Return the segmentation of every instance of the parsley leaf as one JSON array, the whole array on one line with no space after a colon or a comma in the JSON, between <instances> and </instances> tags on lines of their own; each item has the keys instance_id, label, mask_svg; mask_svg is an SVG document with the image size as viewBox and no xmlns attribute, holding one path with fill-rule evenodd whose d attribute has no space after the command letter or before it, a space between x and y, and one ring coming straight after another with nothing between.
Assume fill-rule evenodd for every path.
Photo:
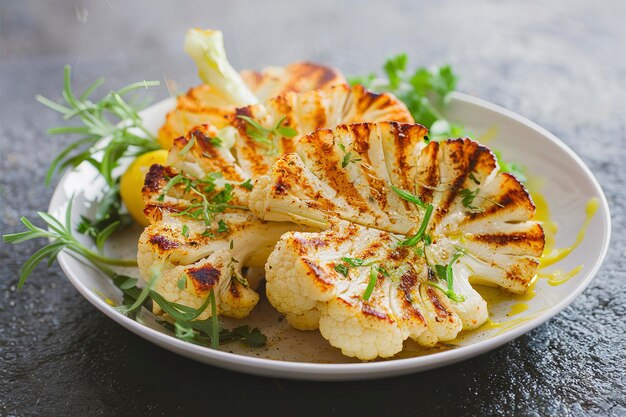
<instances>
[{"instance_id":1,"label":"parsley leaf","mask_svg":"<svg viewBox=\"0 0 626 417\"><path fill-rule=\"evenodd\" d=\"M350 84L361 84L368 88L378 91L388 92L392 93L407 105L416 122L429 128L431 138L438 139L452 137L464 136L463 128L447 120L439 109L444 107L451 92L456 89L457 77L449 65L445 65L432 69L421 67L416 69L412 72L408 71L408 56L403 53L394 56L385 61L383 68L386 78L378 78L374 75L350 78Z\"/></svg>"}]
</instances>

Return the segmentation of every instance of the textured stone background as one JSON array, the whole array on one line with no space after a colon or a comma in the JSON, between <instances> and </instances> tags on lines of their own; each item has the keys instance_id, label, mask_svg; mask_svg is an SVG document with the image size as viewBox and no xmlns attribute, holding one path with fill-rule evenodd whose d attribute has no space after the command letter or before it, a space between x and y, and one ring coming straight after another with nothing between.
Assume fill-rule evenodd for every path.
<instances>
[{"instance_id":1,"label":"textured stone background","mask_svg":"<svg viewBox=\"0 0 626 417\"><path fill-rule=\"evenodd\" d=\"M613 239L608 259L593 283L569 308L546 324L498 350L459 364L420 374L388 380L351 383L311 383L257 378L209 367L184 359L140 339L100 314L79 295L57 267L37 269L24 290L15 292L17 269L37 245L0 246L0 415L182 415L238 414L267 415L406 415L625 416L626 284L625 237L626 191L626 4L623 0L587 1L454 1L336 2L331 0L270 2L81 1L2 1L0 8L0 131L2 148L0 184L2 234L17 230L20 215L32 216L46 208L53 189L42 186L45 169L64 141L46 136L45 129L60 123L56 115L34 103L36 93L58 99L64 63L74 66L76 86L81 86L103 74L109 78L111 88L142 79L175 79L183 89L197 81L192 62L183 55L182 42L186 27L194 26L222 28L233 64L238 68L280 64L304 58L339 66L347 73L371 72L390 54L407 50L414 65L451 63L461 76L459 89L507 107L550 129L581 156L598 178L609 198L613 217ZM155 98L168 96L162 88Z\"/></svg>"}]
</instances>

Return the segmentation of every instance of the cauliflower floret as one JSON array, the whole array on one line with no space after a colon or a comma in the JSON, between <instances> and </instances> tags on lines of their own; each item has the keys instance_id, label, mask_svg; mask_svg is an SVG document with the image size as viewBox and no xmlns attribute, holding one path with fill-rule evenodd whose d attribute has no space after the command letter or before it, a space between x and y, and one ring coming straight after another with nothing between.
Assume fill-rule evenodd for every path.
<instances>
[{"instance_id":1,"label":"cauliflower floret","mask_svg":"<svg viewBox=\"0 0 626 417\"><path fill-rule=\"evenodd\" d=\"M456 265L453 291L464 296L464 301L452 303L442 291L432 286L433 272L424 259L408 248L395 247L398 236L387 232L355 225L349 222L337 221L323 232L313 233L291 232L284 235L268 259L266 267L266 293L271 304L285 315L290 325L301 330L311 330L319 327L321 334L346 355L365 360L392 356L401 350L404 340L410 337L424 345L431 346L440 341L451 340L463 329L476 328L487 319L486 303L464 280L463 267ZM363 296L369 285L374 285L367 299Z\"/></svg>"},{"instance_id":2,"label":"cauliflower floret","mask_svg":"<svg viewBox=\"0 0 626 417\"><path fill-rule=\"evenodd\" d=\"M246 317L258 301L259 297L255 290L259 284L258 275L256 281L249 281L245 273L249 267L257 267L262 265L281 235L294 228L294 224L273 222L269 223L261 221L250 213L226 213L216 216L214 223L208 228L204 222L178 216L176 212L165 212L158 223L152 224L145 229L139 240L138 257L139 269L144 279L148 280L152 266L160 266L161 277L156 281L154 289L167 300L195 308L201 307L210 291L214 290L219 314L229 317L238 318ZM208 308L199 318L205 318L211 316ZM155 302L153 311L159 315L161 311ZM217 232L219 222L227 231ZM214 231L207 235L206 230Z\"/></svg>"},{"instance_id":3,"label":"cauliflower floret","mask_svg":"<svg viewBox=\"0 0 626 417\"><path fill-rule=\"evenodd\" d=\"M281 156L266 175L259 178L249 197L251 210L261 218L274 221L291 221L304 225L315 225L325 230L314 233L290 232L282 237L266 264L267 295L269 300L296 328L311 329L317 326L332 345L341 348L344 354L364 359L390 356L400 351L404 340L409 337L426 346L455 338L461 330L478 328L488 317L486 303L469 283L476 277L517 293L525 292L537 268L544 244L543 229L532 219L534 206L527 192L513 176L499 173L495 157L488 149L466 138L429 143L423 139L427 131L421 126L382 122L339 126L333 130L321 129L303 138L294 145L294 153Z\"/></svg>"}]
</instances>

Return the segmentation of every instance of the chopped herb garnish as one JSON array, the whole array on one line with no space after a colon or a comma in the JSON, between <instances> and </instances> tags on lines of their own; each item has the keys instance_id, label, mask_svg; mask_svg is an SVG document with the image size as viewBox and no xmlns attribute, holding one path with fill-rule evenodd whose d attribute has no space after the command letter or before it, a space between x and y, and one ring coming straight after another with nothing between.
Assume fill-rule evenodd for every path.
<instances>
[{"instance_id":1,"label":"chopped herb garnish","mask_svg":"<svg viewBox=\"0 0 626 417\"><path fill-rule=\"evenodd\" d=\"M342 151L344 154L341 165L343 169L347 167L349 163L354 163L359 162L363 159L356 157L352 158L352 154L351 151L346 148L342 143L338 142L337 145Z\"/></svg>"},{"instance_id":2,"label":"chopped herb garnish","mask_svg":"<svg viewBox=\"0 0 626 417\"><path fill-rule=\"evenodd\" d=\"M187 280L186 276L184 273L183 276L178 280L177 284L178 288L182 290L186 288Z\"/></svg>"},{"instance_id":3,"label":"chopped herb garnish","mask_svg":"<svg viewBox=\"0 0 626 417\"><path fill-rule=\"evenodd\" d=\"M94 237L112 223L119 221L123 224L130 224L130 220L126 214L121 212L122 206L119 191L119 177L117 169L121 160L130 157L135 157L160 148L155 138L144 126L139 112L140 108L126 101L124 97L129 93L159 85L160 81L143 81L131 84L116 91L111 91L99 100L92 101L91 96L104 82L104 78L99 78L78 96L72 89L71 67L65 66L64 73L63 103L58 103L40 95L36 97L37 101L62 115L70 125L48 129L49 135L77 135L81 137L67 146L53 161L46 175L45 184L49 186L54 175L68 169L74 168L84 162L94 166L106 182L104 192L93 220L85 220L78 229L80 233L86 233ZM73 124L76 119L79 123Z\"/></svg>"},{"instance_id":4,"label":"chopped herb garnish","mask_svg":"<svg viewBox=\"0 0 626 417\"><path fill-rule=\"evenodd\" d=\"M432 139L437 139L464 136L463 128L446 120L440 109L444 107L448 100L449 94L455 90L457 79L450 66L446 65L433 69L422 67L416 69L412 72L408 71L408 58L406 54L399 54L388 59L384 64L384 72L387 77L377 77L374 73L364 77L351 77L349 80L351 84L359 84L376 91L391 92L405 104L413 116L416 122L426 126L430 131L429 137L424 137L427 143Z\"/></svg>"},{"instance_id":5,"label":"chopped herb garnish","mask_svg":"<svg viewBox=\"0 0 626 417\"><path fill-rule=\"evenodd\" d=\"M461 250L454 255L449 263L446 267L446 280L448 287L450 291L453 289L453 272L452 267L455 262L464 254Z\"/></svg>"},{"instance_id":6,"label":"chopped herb garnish","mask_svg":"<svg viewBox=\"0 0 626 417\"><path fill-rule=\"evenodd\" d=\"M221 147L223 144L223 140L218 137L214 137L210 138L210 144L216 147Z\"/></svg>"},{"instance_id":7,"label":"chopped herb garnish","mask_svg":"<svg viewBox=\"0 0 626 417\"><path fill-rule=\"evenodd\" d=\"M343 264L336 264L334 267L335 270L339 273L346 277L348 276L349 272L349 268L347 265Z\"/></svg>"},{"instance_id":8,"label":"chopped herb garnish","mask_svg":"<svg viewBox=\"0 0 626 417\"><path fill-rule=\"evenodd\" d=\"M251 179L247 179L246 181L239 185L249 190L252 190L253 186Z\"/></svg>"},{"instance_id":9,"label":"chopped herb garnish","mask_svg":"<svg viewBox=\"0 0 626 417\"><path fill-rule=\"evenodd\" d=\"M217 232L220 233L225 233L229 231L229 226L223 221L225 220L220 219L218 223L218 227Z\"/></svg>"},{"instance_id":10,"label":"chopped herb garnish","mask_svg":"<svg viewBox=\"0 0 626 417\"><path fill-rule=\"evenodd\" d=\"M426 204L417 196L407 191L393 185L394 184L389 184L393 191L395 191L401 198L414 204L422 208L427 208Z\"/></svg>"},{"instance_id":11,"label":"chopped herb garnish","mask_svg":"<svg viewBox=\"0 0 626 417\"><path fill-rule=\"evenodd\" d=\"M365 261L363 259L357 258L342 257L341 260L353 267L358 267L363 265Z\"/></svg>"},{"instance_id":12,"label":"chopped herb garnish","mask_svg":"<svg viewBox=\"0 0 626 417\"><path fill-rule=\"evenodd\" d=\"M181 234L186 238L188 238L189 234L189 228L187 224L183 224Z\"/></svg>"},{"instance_id":13,"label":"chopped herb garnish","mask_svg":"<svg viewBox=\"0 0 626 417\"><path fill-rule=\"evenodd\" d=\"M390 274L387 269L386 269L383 267L377 266L379 265L374 265L374 267L377 271L383 275L383 276L388 277L390 276Z\"/></svg>"},{"instance_id":14,"label":"chopped herb garnish","mask_svg":"<svg viewBox=\"0 0 626 417\"><path fill-rule=\"evenodd\" d=\"M472 191L467 188L463 188L459 193L462 198L462 205L472 211L479 212L486 210L482 207L477 207L472 205L473 202L480 190L481 189L477 188Z\"/></svg>"},{"instance_id":15,"label":"chopped herb garnish","mask_svg":"<svg viewBox=\"0 0 626 417\"><path fill-rule=\"evenodd\" d=\"M500 207L504 207L503 205L491 199L484 197L478 195L480 188L477 188L472 191L466 188L460 191L459 193L462 198L462 203L469 211L474 212L481 212L485 211L485 207L477 207L472 205L474 200L478 198L488 201Z\"/></svg>"},{"instance_id":16,"label":"chopped herb garnish","mask_svg":"<svg viewBox=\"0 0 626 417\"><path fill-rule=\"evenodd\" d=\"M363 294L363 300L368 301L370 298L372 294L376 284L378 275L378 271L373 265L370 269L369 277L369 281L367 286Z\"/></svg>"},{"instance_id":17,"label":"chopped herb garnish","mask_svg":"<svg viewBox=\"0 0 626 417\"><path fill-rule=\"evenodd\" d=\"M428 285L436 288L443 292L448 298L456 302L461 302L465 301L465 297L462 295L449 290L441 285L440 283L431 281L427 281Z\"/></svg>"},{"instance_id":18,"label":"chopped herb garnish","mask_svg":"<svg viewBox=\"0 0 626 417\"><path fill-rule=\"evenodd\" d=\"M434 207L432 204L428 204L422 222L418 231L414 236L405 240L399 243L402 246L414 246L421 241L422 241L433 211Z\"/></svg>"},{"instance_id":19,"label":"chopped herb garnish","mask_svg":"<svg viewBox=\"0 0 626 417\"><path fill-rule=\"evenodd\" d=\"M193 179L185 177L183 174L178 174L174 177L170 179L157 199L159 201L163 201L167 193L175 186L179 184L184 184L184 192L193 194L190 200L190 205L180 212L173 214L175 216L184 216L198 220L203 220L207 228L211 225L214 214L223 212L227 209L249 210L244 206L237 206L228 204L233 197L233 186L227 183L221 191L215 192L217 186L215 182L218 178L221 178L221 173L212 173L201 179Z\"/></svg>"},{"instance_id":20,"label":"chopped herb garnish","mask_svg":"<svg viewBox=\"0 0 626 417\"><path fill-rule=\"evenodd\" d=\"M185 155L191 149L195 143L195 137L192 132L191 138L188 142L178 154L181 157Z\"/></svg>"},{"instance_id":21,"label":"chopped herb garnish","mask_svg":"<svg viewBox=\"0 0 626 417\"><path fill-rule=\"evenodd\" d=\"M454 255L450 261L447 266L439 265L435 265L435 271L437 276L442 280L446 282L447 288L444 287L440 284L435 282L429 281L428 284L432 286L437 288L446 294L446 296L456 302L463 302L465 299L463 295L455 293L453 287L453 281L454 279L452 266L460 257L464 255L464 251L459 251Z\"/></svg>"},{"instance_id":22,"label":"chopped herb garnish","mask_svg":"<svg viewBox=\"0 0 626 417\"><path fill-rule=\"evenodd\" d=\"M480 185L480 182L476 177L473 172L470 172L469 177L475 184Z\"/></svg>"},{"instance_id":23,"label":"chopped herb garnish","mask_svg":"<svg viewBox=\"0 0 626 417\"><path fill-rule=\"evenodd\" d=\"M286 117L281 118L275 125L273 128L269 129L263 126L251 117L242 115L236 116L247 123L246 132L253 140L267 147L269 153L275 155L278 153L278 147L277 142L280 137L290 139L294 137L299 133L296 130L290 127L282 125Z\"/></svg>"}]
</instances>

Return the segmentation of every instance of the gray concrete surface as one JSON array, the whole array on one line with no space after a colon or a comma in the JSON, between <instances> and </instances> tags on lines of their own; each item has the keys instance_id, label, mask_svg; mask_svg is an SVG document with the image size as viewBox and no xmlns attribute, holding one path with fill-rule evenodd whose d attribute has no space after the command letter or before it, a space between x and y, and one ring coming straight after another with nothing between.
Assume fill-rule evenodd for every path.
<instances>
[{"instance_id":1,"label":"gray concrete surface","mask_svg":"<svg viewBox=\"0 0 626 417\"><path fill-rule=\"evenodd\" d=\"M182 358L143 341L100 314L75 291L57 266L37 269L24 289L15 291L18 268L38 244L0 247L0 415L317 415L387 415L626 416L625 383L626 243L626 3L622 0L592 1L388 1L284 1L35 1L0 1L0 184L2 233L16 231L21 214L29 217L46 208L53 189L42 186L47 165L65 141L45 135L46 128L59 124L58 116L34 103L35 94L59 98L63 64L74 66L76 86L82 86L101 75L108 77L111 88L142 79L174 79L182 89L196 82L193 66L181 49L186 28L194 26L222 28L231 60L237 68L281 64L303 58L339 66L346 74L372 71L392 53L407 51L413 65L452 64L461 77L459 89L507 107L546 127L574 149L596 174L610 201L614 230L610 253L596 280L570 307L545 325L495 351L447 368L390 380L350 383L308 383L256 378L205 366ZM167 97L166 89L154 90L156 99Z\"/></svg>"}]
</instances>

